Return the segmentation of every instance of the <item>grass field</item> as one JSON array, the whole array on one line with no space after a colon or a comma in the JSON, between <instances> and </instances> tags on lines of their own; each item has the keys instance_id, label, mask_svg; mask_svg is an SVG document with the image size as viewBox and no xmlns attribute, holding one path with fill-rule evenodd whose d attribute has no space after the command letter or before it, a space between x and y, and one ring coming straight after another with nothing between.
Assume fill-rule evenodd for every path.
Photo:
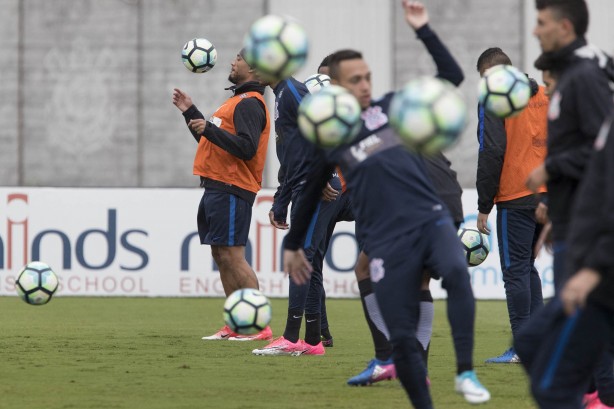
<instances>
[{"instance_id":1,"label":"grass field","mask_svg":"<svg viewBox=\"0 0 614 409\"><path fill-rule=\"evenodd\" d=\"M352 388L345 384L346 379L362 370L374 353L359 300L329 300L327 306L335 345L322 357L264 357L251 355L251 350L265 342L200 341L201 336L210 334L221 326L222 299L57 298L44 307L28 306L16 297L0 297L0 408L198 408L322 408L381 409L411 407L398 381L383 382L370 387ZM475 359L478 375L494 396L487 406L499 409L535 408L529 395L526 378L520 365L484 365L484 359L501 353L509 344L509 327L505 302L480 301L478 307ZM429 366L434 401L437 408L456 408L469 407L461 397L453 392L454 361L444 301L435 301L436 314ZM272 326L275 336L281 335L285 321L286 299L274 299L273 303L274 315Z\"/></svg>"}]
</instances>

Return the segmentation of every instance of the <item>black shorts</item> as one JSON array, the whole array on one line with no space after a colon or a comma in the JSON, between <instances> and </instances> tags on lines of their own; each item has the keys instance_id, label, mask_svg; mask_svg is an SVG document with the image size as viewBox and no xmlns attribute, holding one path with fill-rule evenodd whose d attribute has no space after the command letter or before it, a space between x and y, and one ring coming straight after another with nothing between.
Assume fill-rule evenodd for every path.
<instances>
[{"instance_id":1,"label":"black shorts","mask_svg":"<svg viewBox=\"0 0 614 409\"><path fill-rule=\"evenodd\" d=\"M233 194L218 190L212 189L206 189L200 201L197 217L198 232L201 244L224 246L230 247L235 246L245 246L247 242L250 228L252 213L252 207L250 203Z\"/></svg>"}]
</instances>

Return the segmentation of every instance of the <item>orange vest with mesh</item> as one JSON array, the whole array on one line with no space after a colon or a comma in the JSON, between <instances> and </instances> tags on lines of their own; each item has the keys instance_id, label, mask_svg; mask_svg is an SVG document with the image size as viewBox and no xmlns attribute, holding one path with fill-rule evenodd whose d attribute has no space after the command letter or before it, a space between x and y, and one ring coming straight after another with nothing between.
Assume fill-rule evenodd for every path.
<instances>
[{"instance_id":1,"label":"orange vest with mesh","mask_svg":"<svg viewBox=\"0 0 614 409\"><path fill-rule=\"evenodd\" d=\"M262 182L262 176L266 157L270 128L269 114L263 96L257 92L250 91L231 97L215 111L209 121L230 133L236 134L233 118L236 105L245 98L258 98L265 108L266 125L261 134L256 154L251 160L242 160L214 144L203 136L199 142L194 160L193 173L206 178L233 185L251 192L256 193L260 190Z\"/></svg>"},{"instance_id":2,"label":"orange vest with mesh","mask_svg":"<svg viewBox=\"0 0 614 409\"><path fill-rule=\"evenodd\" d=\"M534 194L524 186L530 172L545 161L547 150L547 113L549 100L544 91L544 87L540 86L537 94L530 98L528 105L519 115L505 120L505 126L507 138L507 142L502 171L500 178L499 188L494 203L508 201ZM542 193L547 191L545 186L541 186L538 191Z\"/></svg>"}]
</instances>

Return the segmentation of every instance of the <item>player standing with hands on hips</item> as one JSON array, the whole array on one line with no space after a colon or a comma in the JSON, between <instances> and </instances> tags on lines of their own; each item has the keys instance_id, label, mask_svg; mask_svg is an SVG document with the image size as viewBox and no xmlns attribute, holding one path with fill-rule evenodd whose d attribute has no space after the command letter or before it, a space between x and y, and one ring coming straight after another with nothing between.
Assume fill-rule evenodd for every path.
<instances>
[{"instance_id":1,"label":"player standing with hands on hips","mask_svg":"<svg viewBox=\"0 0 614 409\"><path fill-rule=\"evenodd\" d=\"M245 248L248 237L254 200L261 186L270 128L269 115L263 96L265 87L259 83L254 71L247 65L240 52L231 64L231 71L228 78L234 85L228 88L234 95L219 107L209 120L197 109L188 94L176 88L173 93L173 104L181 111L190 130L198 145L194 162L194 174L200 177L201 186L205 189L198 208L197 223L201 244L210 245L212 255L219 268L222 283L226 297L238 289L259 287L255 273L245 258ZM265 340L273 338L269 326L256 335L238 335L225 326L216 333L202 339L209 340Z\"/></svg>"}]
</instances>

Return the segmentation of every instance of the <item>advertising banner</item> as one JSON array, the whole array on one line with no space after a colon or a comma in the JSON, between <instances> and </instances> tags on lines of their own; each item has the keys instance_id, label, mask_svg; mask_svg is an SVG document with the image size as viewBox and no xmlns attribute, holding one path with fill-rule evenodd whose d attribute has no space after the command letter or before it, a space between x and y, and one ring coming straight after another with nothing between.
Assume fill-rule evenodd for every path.
<instances>
[{"instance_id":1,"label":"advertising banner","mask_svg":"<svg viewBox=\"0 0 614 409\"><path fill-rule=\"evenodd\" d=\"M202 193L201 189L107 189L33 188L3 187L0 191L0 295L15 295L15 280L22 266L32 260L40 260L50 265L61 281L57 296L105 296L182 297L225 296L218 272L209 248L200 244L196 228L196 212ZM288 279L281 271L282 241L286 232L272 228L268 216L275 190L265 189L259 193L254 205L246 258L258 276L262 292L272 297L285 297L288 293ZM353 269L358 250L354 234L354 223L342 222L336 227L324 265L325 290L328 297L337 298L359 297ZM492 233L490 237L491 253L482 265L468 269L476 297L480 299L505 299L495 227L496 215L494 209L489 218ZM546 251L542 251L536 262L542 279L545 297L552 294L552 256ZM463 197L466 226L475 226L477 195L475 190L466 190ZM435 298L446 298L439 281L432 281L431 289Z\"/></svg>"}]
</instances>

